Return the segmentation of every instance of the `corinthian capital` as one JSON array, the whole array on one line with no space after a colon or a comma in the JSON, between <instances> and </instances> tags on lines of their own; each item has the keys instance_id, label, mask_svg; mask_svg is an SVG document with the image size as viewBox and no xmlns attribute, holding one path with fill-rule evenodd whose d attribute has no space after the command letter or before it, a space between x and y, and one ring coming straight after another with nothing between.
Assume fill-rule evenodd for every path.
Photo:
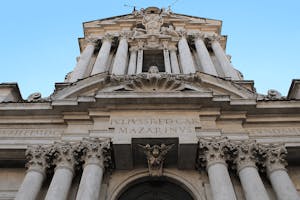
<instances>
[{"instance_id":1,"label":"corinthian capital","mask_svg":"<svg viewBox=\"0 0 300 200\"><path fill-rule=\"evenodd\" d=\"M217 35L218 34L214 34L210 36L208 36L209 41L212 42L217 41L218 43L221 39L221 36Z\"/></svg>"},{"instance_id":2,"label":"corinthian capital","mask_svg":"<svg viewBox=\"0 0 300 200\"><path fill-rule=\"evenodd\" d=\"M36 146L29 146L26 151L25 154L26 160L28 161L26 164L26 168L30 171L32 170L40 172L44 174L45 174L46 169L48 166L48 164L46 158L46 153L47 153L45 148L39 145L34 145Z\"/></svg>"},{"instance_id":3,"label":"corinthian capital","mask_svg":"<svg viewBox=\"0 0 300 200\"><path fill-rule=\"evenodd\" d=\"M234 151L233 155L234 157L234 162L236 165L238 171L239 171L246 167L254 167L256 168L257 157L258 151L258 146L256 142L251 140L249 141L236 141L232 142Z\"/></svg>"},{"instance_id":4,"label":"corinthian capital","mask_svg":"<svg viewBox=\"0 0 300 200\"><path fill-rule=\"evenodd\" d=\"M108 41L112 42L114 37L114 35L110 33L106 33L102 38L102 41Z\"/></svg>"},{"instance_id":5,"label":"corinthian capital","mask_svg":"<svg viewBox=\"0 0 300 200\"><path fill-rule=\"evenodd\" d=\"M53 164L56 165L56 168L67 168L71 170L72 172L74 169L74 165L75 167L76 161L74 151L74 146L68 142L55 142L53 146L51 146L50 151L50 155L51 155L53 160Z\"/></svg>"},{"instance_id":6,"label":"corinthian capital","mask_svg":"<svg viewBox=\"0 0 300 200\"><path fill-rule=\"evenodd\" d=\"M267 173L271 173L276 170L286 170L287 163L285 159L287 155L287 151L284 145L282 144L271 144L269 145L263 145L262 148L264 149L266 156L265 164L267 171Z\"/></svg>"},{"instance_id":7,"label":"corinthian capital","mask_svg":"<svg viewBox=\"0 0 300 200\"><path fill-rule=\"evenodd\" d=\"M201 32L195 32L197 33L193 33L192 36L194 40L195 40L199 39L204 40L206 36L205 33Z\"/></svg>"},{"instance_id":8,"label":"corinthian capital","mask_svg":"<svg viewBox=\"0 0 300 200\"><path fill-rule=\"evenodd\" d=\"M111 163L111 158L110 143L110 139L106 138L84 138L82 142L80 144L81 148L83 151L82 159L85 163L85 165L92 164L94 164L98 165L102 168L107 167L105 168L110 167Z\"/></svg>"},{"instance_id":9,"label":"corinthian capital","mask_svg":"<svg viewBox=\"0 0 300 200\"><path fill-rule=\"evenodd\" d=\"M206 166L207 168L212 165L218 163L226 164L227 154L229 146L230 146L227 138L221 137L214 137L210 138L200 138L199 141L199 159L198 157L201 166Z\"/></svg>"}]
</instances>

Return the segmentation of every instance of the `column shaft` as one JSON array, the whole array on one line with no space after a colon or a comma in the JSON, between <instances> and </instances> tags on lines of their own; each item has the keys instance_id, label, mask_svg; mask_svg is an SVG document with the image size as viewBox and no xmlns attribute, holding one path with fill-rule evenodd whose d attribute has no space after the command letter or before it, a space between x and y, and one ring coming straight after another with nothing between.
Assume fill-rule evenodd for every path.
<instances>
[{"instance_id":1,"label":"column shaft","mask_svg":"<svg viewBox=\"0 0 300 200\"><path fill-rule=\"evenodd\" d=\"M101 183L102 183L103 169L98 165L94 164L90 164L85 166L80 183L79 188L77 195L76 200L98 200L99 198Z\"/></svg>"},{"instance_id":2,"label":"column shaft","mask_svg":"<svg viewBox=\"0 0 300 200\"><path fill-rule=\"evenodd\" d=\"M35 200L37 197L38 193L39 193L43 183L45 175L41 172L35 171L36 170L31 170L27 172L25 177L20 187L16 196L15 200L25 200L23 199L30 200Z\"/></svg>"},{"instance_id":3,"label":"column shaft","mask_svg":"<svg viewBox=\"0 0 300 200\"><path fill-rule=\"evenodd\" d=\"M214 64L213 64L208 51L205 45L205 44L201 38L196 38L195 41L195 45L198 57L199 57L201 65L203 69L203 72L216 76L218 76L217 72L215 68Z\"/></svg>"},{"instance_id":4,"label":"column shaft","mask_svg":"<svg viewBox=\"0 0 300 200\"><path fill-rule=\"evenodd\" d=\"M130 58L129 63L128 70L127 74L131 75L136 73L137 61L137 50L135 49L131 49Z\"/></svg>"},{"instance_id":5,"label":"column shaft","mask_svg":"<svg viewBox=\"0 0 300 200\"><path fill-rule=\"evenodd\" d=\"M195 73L195 67L191 52L187 41L185 37L183 37L179 40L178 45L179 53L182 70L184 74Z\"/></svg>"},{"instance_id":6,"label":"column shaft","mask_svg":"<svg viewBox=\"0 0 300 200\"><path fill-rule=\"evenodd\" d=\"M171 66L170 61L169 50L168 49L164 49L164 60L165 68L165 72L170 73L171 73Z\"/></svg>"},{"instance_id":7,"label":"column shaft","mask_svg":"<svg viewBox=\"0 0 300 200\"><path fill-rule=\"evenodd\" d=\"M269 172L269 177L270 181L278 199L279 200L300 200L299 194L298 193L295 187L288 174L285 170L276 170L270 173Z\"/></svg>"},{"instance_id":8,"label":"column shaft","mask_svg":"<svg viewBox=\"0 0 300 200\"><path fill-rule=\"evenodd\" d=\"M170 52L171 63L172 73L175 74L180 74L180 70L177 57L176 51L175 49L171 49Z\"/></svg>"},{"instance_id":9,"label":"column shaft","mask_svg":"<svg viewBox=\"0 0 300 200\"><path fill-rule=\"evenodd\" d=\"M137 65L136 74L142 73L143 61L143 50L141 49L138 50Z\"/></svg>"},{"instance_id":10,"label":"column shaft","mask_svg":"<svg viewBox=\"0 0 300 200\"><path fill-rule=\"evenodd\" d=\"M128 50L128 43L126 38L125 37L121 37L115 58L114 63L112 69L112 74L119 75L124 75L126 71L127 64Z\"/></svg>"},{"instance_id":11,"label":"column shaft","mask_svg":"<svg viewBox=\"0 0 300 200\"><path fill-rule=\"evenodd\" d=\"M221 163L217 163L209 166L207 170L208 170L208 174L212 192L213 198L215 200L236 200L236 198L232 183L226 165Z\"/></svg>"},{"instance_id":12,"label":"column shaft","mask_svg":"<svg viewBox=\"0 0 300 200\"><path fill-rule=\"evenodd\" d=\"M245 196L247 200L258 200L256 199L263 200L269 200L269 197L262 181L256 168L254 167L244 167L244 168L240 170L238 174L239 174L240 179L244 192Z\"/></svg>"},{"instance_id":13,"label":"column shaft","mask_svg":"<svg viewBox=\"0 0 300 200\"><path fill-rule=\"evenodd\" d=\"M105 37L102 41L102 45L99 52L92 70L91 75L93 75L99 73L105 72L107 69L107 62L109 57L111 46L111 40L106 38Z\"/></svg>"},{"instance_id":14,"label":"column shaft","mask_svg":"<svg viewBox=\"0 0 300 200\"><path fill-rule=\"evenodd\" d=\"M68 168L62 167L60 167L56 169L45 198L45 200L65 200L67 199L69 190L72 182L73 176L73 171Z\"/></svg>"},{"instance_id":15,"label":"column shaft","mask_svg":"<svg viewBox=\"0 0 300 200\"><path fill-rule=\"evenodd\" d=\"M226 55L220 44L217 40L212 40L211 46L215 54L217 59L219 62L223 70L226 77L230 77L234 80L238 80L240 79L237 73L231 64Z\"/></svg>"},{"instance_id":16,"label":"column shaft","mask_svg":"<svg viewBox=\"0 0 300 200\"><path fill-rule=\"evenodd\" d=\"M89 64L95 48L95 46L93 43L89 43L85 48L84 50L80 56L79 61L78 61L74 70L71 75L70 82L74 82L80 79L84 78L85 73Z\"/></svg>"}]
</instances>

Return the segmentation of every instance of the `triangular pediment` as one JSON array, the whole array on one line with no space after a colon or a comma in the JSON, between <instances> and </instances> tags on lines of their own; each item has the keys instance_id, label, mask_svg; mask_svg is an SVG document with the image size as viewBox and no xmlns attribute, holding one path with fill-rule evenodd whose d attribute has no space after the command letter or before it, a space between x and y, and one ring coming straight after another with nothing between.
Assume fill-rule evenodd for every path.
<instances>
[{"instance_id":1,"label":"triangular pediment","mask_svg":"<svg viewBox=\"0 0 300 200\"><path fill-rule=\"evenodd\" d=\"M253 92L244 87L229 80L223 79L202 73L199 73L187 75L181 75L161 73L157 73L153 74L149 73L143 73L136 75L132 75L118 76L105 74L103 73L84 79L72 84L64 85L55 92L52 96L52 100L75 99L81 97L92 97L96 99L111 94L120 98L129 94L135 93L141 95L146 94L147 98L151 98L151 94L156 95L172 94L172 97L179 95L185 95L194 94L214 97L227 96L232 99L256 99L256 93Z\"/></svg>"}]
</instances>

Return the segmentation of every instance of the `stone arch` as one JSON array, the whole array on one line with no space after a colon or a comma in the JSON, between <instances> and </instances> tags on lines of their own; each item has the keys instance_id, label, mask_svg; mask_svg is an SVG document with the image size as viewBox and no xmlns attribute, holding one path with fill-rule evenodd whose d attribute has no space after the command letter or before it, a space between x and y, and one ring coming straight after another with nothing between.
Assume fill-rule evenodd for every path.
<instances>
[{"instance_id":1,"label":"stone arch","mask_svg":"<svg viewBox=\"0 0 300 200\"><path fill-rule=\"evenodd\" d=\"M204 200L205 198L205 194L200 192L203 191L200 189L187 179L181 175L177 173L175 173L170 170L165 169L164 171L164 175L161 180L163 180L176 185L182 189L186 192L195 200ZM152 179L149 177L149 173L148 170L141 170L137 171L135 170L134 172L130 174L122 181L113 188L110 195L107 199L108 200L118 200L119 198L126 190L135 185L144 182L146 182Z\"/></svg>"}]
</instances>

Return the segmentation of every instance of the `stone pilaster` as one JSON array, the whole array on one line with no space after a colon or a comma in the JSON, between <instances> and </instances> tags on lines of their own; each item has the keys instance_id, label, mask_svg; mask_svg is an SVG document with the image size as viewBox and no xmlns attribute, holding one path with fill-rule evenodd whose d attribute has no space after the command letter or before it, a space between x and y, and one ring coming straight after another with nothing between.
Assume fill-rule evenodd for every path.
<instances>
[{"instance_id":1,"label":"stone pilaster","mask_svg":"<svg viewBox=\"0 0 300 200\"><path fill-rule=\"evenodd\" d=\"M35 200L42 186L43 182L45 178L46 169L48 166L46 159L46 149L41 146L29 146L27 150L26 151L26 158L28 161L26 165L27 169L27 171L24 179L19 189L15 199L18 200Z\"/></svg>"},{"instance_id":2,"label":"stone pilaster","mask_svg":"<svg viewBox=\"0 0 300 200\"><path fill-rule=\"evenodd\" d=\"M75 82L80 79L84 78L85 73L88 67L94 51L95 49L96 42L97 40L92 38L91 39L87 39L87 44L85 48L81 54L77 63L76 66L71 74L70 81L71 82Z\"/></svg>"},{"instance_id":3,"label":"stone pilaster","mask_svg":"<svg viewBox=\"0 0 300 200\"><path fill-rule=\"evenodd\" d=\"M253 141L237 141L233 144L234 146L235 152L235 156L234 163L236 164L237 170L243 189L245 196L247 200L258 200L256 199L265 200L269 200L269 197L262 181L258 172L256 165L258 154L258 145Z\"/></svg>"},{"instance_id":4,"label":"stone pilaster","mask_svg":"<svg viewBox=\"0 0 300 200\"><path fill-rule=\"evenodd\" d=\"M120 37L119 42L118 48L116 53L115 58L112 69L112 74L119 75L124 75L126 71L127 64L128 50L128 43L127 39L128 35L125 31L125 33L122 33Z\"/></svg>"},{"instance_id":5,"label":"stone pilaster","mask_svg":"<svg viewBox=\"0 0 300 200\"><path fill-rule=\"evenodd\" d=\"M266 157L265 164L267 172L269 178L278 200L299 200L300 198L298 193L294 185L289 176L285 167L286 167L287 163L285 159L287 152L286 148L281 144L271 144L273 145L263 146L261 147L265 149Z\"/></svg>"},{"instance_id":6,"label":"stone pilaster","mask_svg":"<svg viewBox=\"0 0 300 200\"><path fill-rule=\"evenodd\" d=\"M195 73L195 67L192 55L186 37L184 33L182 33L181 36L180 41L179 39L178 46L179 54L182 70L182 71L184 74Z\"/></svg>"},{"instance_id":7,"label":"stone pilaster","mask_svg":"<svg viewBox=\"0 0 300 200\"><path fill-rule=\"evenodd\" d=\"M226 160L227 155L226 155L228 144L228 140L225 138L221 138L217 137L217 138L204 139L200 138L199 143L199 161L202 165L206 166L214 200L236 200L236 198L232 183L229 174L227 167Z\"/></svg>"},{"instance_id":8,"label":"stone pilaster","mask_svg":"<svg viewBox=\"0 0 300 200\"><path fill-rule=\"evenodd\" d=\"M112 43L113 36L109 34L106 34L102 39L102 44L97 57L94 65L91 74L92 75L104 72L108 70L107 67L108 67L107 64L109 56Z\"/></svg>"},{"instance_id":9,"label":"stone pilaster","mask_svg":"<svg viewBox=\"0 0 300 200\"><path fill-rule=\"evenodd\" d=\"M134 74L136 73L137 63L137 54L138 48L133 46L133 48L132 46L129 50L130 52L130 56L128 69L127 74L130 75Z\"/></svg>"},{"instance_id":10,"label":"stone pilaster","mask_svg":"<svg viewBox=\"0 0 300 200\"><path fill-rule=\"evenodd\" d=\"M218 76L217 72L213 63L211 59L208 51L206 46L204 42L205 36L203 33L199 33L194 35L194 40L197 54L200 60L201 65L204 73L210 74L216 76Z\"/></svg>"},{"instance_id":11,"label":"stone pilaster","mask_svg":"<svg viewBox=\"0 0 300 200\"><path fill-rule=\"evenodd\" d=\"M63 200L67 199L68 193L70 188L74 173L75 160L74 153L74 148L72 144L65 142L56 142L51 148L51 154L53 157L53 164L56 166L54 175L50 184L48 191L46 195L45 200Z\"/></svg>"},{"instance_id":12,"label":"stone pilaster","mask_svg":"<svg viewBox=\"0 0 300 200\"><path fill-rule=\"evenodd\" d=\"M99 198L102 179L105 168L110 162L111 158L110 151L110 139L89 138L82 141L81 146L83 150L83 159L85 164L77 195L76 200L98 200Z\"/></svg>"},{"instance_id":13,"label":"stone pilaster","mask_svg":"<svg viewBox=\"0 0 300 200\"><path fill-rule=\"evenodd\" d=\"M218 61L221 66L223 71L225 75L225 77L229 77L233 79L234 80L240 80L240 79L237 72L233 67L227 57L224 51L219 42L220 41L220 37L215 35L216 36L209 37L210 42L214 53L215 54Z\"/></svg>"}]
</instances>

